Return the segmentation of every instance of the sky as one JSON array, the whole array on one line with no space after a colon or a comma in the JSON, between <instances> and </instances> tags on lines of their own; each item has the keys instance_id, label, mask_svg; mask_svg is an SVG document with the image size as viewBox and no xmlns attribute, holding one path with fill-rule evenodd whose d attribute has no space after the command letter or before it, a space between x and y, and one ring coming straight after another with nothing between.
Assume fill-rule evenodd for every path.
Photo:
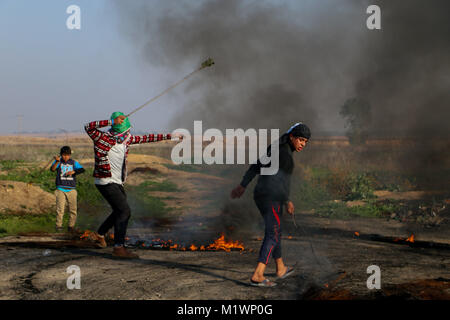
<instances>
[{"instance_id":1,"label":"sky","mask_svg":"<svg viewBox=\"0 0 450 320\"><path fill-rule=\"evenodd\" d=\"M84 1L45 0L41 1L7 0L0 0L0 102L3 124L0 128L0 134L10 134L18 131L18 115L23 115L22 130L27 132L64 130L82 132L83 125L88 121L108 119L112 112L119 111L128 112L163 90L181 76L141 61L133 47L126 43L118 30L116 13L106 0ZM132 121L134 128L138 130L153 131L167 130L167 121L176 111L176 95L167 95L147 109L142 111ZM74 4L81 8L81 30L68 30L65 22L69 16L66 12L67 6Z\"/></svg>"},{"instance_id":2,"label":"sky","mask_svg":"<svg viewBox=\"0 0 450 320\"><path fill-rule=\"evenodd\" d=\"M90 121L108 119L113 111L128 113L195 69L201 61L211 54L217 63L213 68L198 74L130 118L134 131L166 133L180 127L187 128L196 120L202 120L207 128L288 128L295 122L304 120L313 127L314 132L346 133L345 120L339 113L340 107L351 98L369 102L372 108L371 122L367 125L373 133L388 132L414 134L423 132L439 134L448 129L448 102L450 26L448 18L448 0L435 0L429 3L418 0L410 0L407 4L385 0L173 0L39 0L0 0L0 106L2 121L0 134L11 134L19 131L19 116L23 116L21 124L23 132L83 132L83 125ZM371 31L366 28L367 6L377 2L382 8L382 31ZM67 9L71 4L81 7L81 30L70 30L66 27Z\"/></svg>"},{"instance_id":3,"label":"sky","mask_svg":"<svg viewBox=\"0 0 450 320\"><path fill-rule=\"evenodd\" d=\"M184 64L171 68L150 63L148 56L143 58L138 45L130 43L121 28L117 1L101 0L45 0L37 1L15 0L0 0L0 108L4 122L0 129L0 134L13 134L19 132L83 132L83 125L88 121L108 119L112 112L119 111L127 113L156 95L198 66ZM143 132L164 132L173 130L171 119L181 112L185 102L193 97L185 97L183 85L153 103L131 118L134 129ZM81 10L81 30L68 30L65 22L69 16L65 10L71 5L78 5ZM306 8L314 7L314 1L306 0L300 4ZM297 1L284 1L285 6L299 6ZM158 16L148 18L156 21Z\"/></svg>"}]
</instances>

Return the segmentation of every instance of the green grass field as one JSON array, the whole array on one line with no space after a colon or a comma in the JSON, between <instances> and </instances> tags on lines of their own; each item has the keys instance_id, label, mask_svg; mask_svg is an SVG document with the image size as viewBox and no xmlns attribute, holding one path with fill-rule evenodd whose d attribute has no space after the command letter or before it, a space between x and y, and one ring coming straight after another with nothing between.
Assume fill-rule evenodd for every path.
<instances>
[{"instance_id":1,"label":"green grass field","mask_svg":"<svg viewBox=\"0 0 450 320\"><path fill-rule=\"evenodd\" d=\"M399 210L401 205L395 202L378 202L374 195L375 190L403 191L420 190L447 190L450 177L448 150L445 143L439 149L441 153L440 157L430 162L428 157L418 157L417 148L407 143L392 143L388 141L355 148L340 144L312 143L301 153L295 155L296 167L291 184L291 198L298 210L313 211L319 215L332 218L371 217L384 217ZM45 162L58 152L60 146L64 144L72 145L72 140L48 139L48 142L18 145L5 144L0 146L0 180L19 181L35 184L48 192L54 192L54 173L39 167L38 162ZM180 191L175 183L162 175L148 175L140 186L125 185L130 203L133 209L133 217L161 217L180 214L168 206L163 202L174 198L170 196L156 197L148 193L156 191L176 193ZM88 166L85 173L77 177L78 204L79 210L77 226L81 228L92 228L98 225L110 211L108 204L104 201L93 183L92 168ZM0 236L30 231L53 231L55 213L25 216L8 212L0 215ZM183 165L165 164L167 168L186 172L207 174L226 178L238 184L249 165ZM154 155L170 160L171 145L154 143L135 146L131 153ZM73 140L74 160L92 159L92 146L89 139L81 140L79 137ZM348 207L346 201L363 201L364 205Z\"/></svg>"},{"instance_id":2,"label":"green grass field","mask_svg":"<svg viewBox=\"0 0 450 320\"><path fill-rule=\"evenodd\" d=\"M85 168L86 172L77 176L78 209L77 224L77 228L82 229L89 229L96 228L106 217L110 212L110 208L96 188L92 176L93 168ZM133 207L133 213L130 223L131 226L135 218L144 217L162 217L171 212L171 208L167 207L162 198L155 197L148 194L148 192L153 191L174 192L178 191L176 184L166 179L160 182L150 180L153 176L149 176L147 181L138 186L126 186L127 193L130 203ZM15 161L7 160L0 162L0 165L3 172L0 176L0 180L17 181L29 183L40 187L47 192L55 192L55 173L47 169L45 170L34 165L25 164L24 161ZM9 213L7 214L0 214L0 237L25 232L55 232L55 211L46 214L32 215ZM68 214L66 213L64 219L64 228L67 228Z\"/></svg>"}]
</instances>

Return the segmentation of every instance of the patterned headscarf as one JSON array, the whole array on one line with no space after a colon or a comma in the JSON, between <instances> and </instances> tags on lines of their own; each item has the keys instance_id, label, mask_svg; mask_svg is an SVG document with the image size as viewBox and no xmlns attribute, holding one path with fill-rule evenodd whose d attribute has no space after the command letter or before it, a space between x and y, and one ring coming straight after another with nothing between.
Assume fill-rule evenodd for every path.
<instances>
[{"instance_id":1,"label":"patterned headscarf","mask_svg":"<svg viewBox=\"0 0 450 320\"><path fill-rule=\"evenodd\" d=\"M112 127L113 130L118 133L122 133L131 128L131 125L129 120L127 116L121 124L113 124ZM111 120L113 120L117 118L119 116L124 116L124 113L120 112L113 112L111 116Z\"/></svg>"}]
</instances>

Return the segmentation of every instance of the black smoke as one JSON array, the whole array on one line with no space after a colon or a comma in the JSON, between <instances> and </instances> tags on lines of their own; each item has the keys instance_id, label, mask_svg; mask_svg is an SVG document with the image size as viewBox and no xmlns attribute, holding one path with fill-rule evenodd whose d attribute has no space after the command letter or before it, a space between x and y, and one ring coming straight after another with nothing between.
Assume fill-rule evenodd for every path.
<instances>
[{"instance_id":1,"label":"black smoke","mask_svg":"<svg viewBox=\"0 0 450 320\"><path fill-rule=\"evenodd\" d=\"M120 21L120 29L138 50L144 60L175 73L195 68L204 58L211 56L217 61L214 69L203 71L187 84L181 101L183 110L171 120L173 126L191 128L193 120L203 120L206 127L231 128L288 128L294 121L302 120L316 131L344 131L344 121L339 115L339 109L348 99L356 98L368 101L372 107L373 115L369 130L376 135L420 134L425 130L429 136L448 133L450 68L449 56L450 40L450 2L443 0L426 1L412 0L407 2L395 1L265 1L212 0L208 1L152 1L114 2ZM366 9L371 3L381 6L382 30L368 30L366 26Z\"/></svg>"}]
</instances>

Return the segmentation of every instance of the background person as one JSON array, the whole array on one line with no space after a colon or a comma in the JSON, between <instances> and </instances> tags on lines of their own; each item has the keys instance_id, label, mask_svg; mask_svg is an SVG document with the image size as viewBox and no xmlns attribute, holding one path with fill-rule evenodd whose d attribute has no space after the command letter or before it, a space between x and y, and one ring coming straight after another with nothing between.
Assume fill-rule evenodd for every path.
<instances>
[{"instance_id":1,"label":"background person","mask_svg":"<svg viewBox=\"0 0 450 320\"><path fill-rule=\"evenodd\" d=\"M264 273L267 265L272 256L276 264L276 273L278 278L285 278L294 271L293 267L289 267L285 265L282 259L281 246L281 219L284 205L289 214L294 214L294 204L289 200L290 188L290 181L294 166L293 152L300 152L306 145L311 135L310 130L304 123L296 123L284 134L279 138L279 171L274 175L260 175L256 186L254 190L254 200L265 222L265 236L259 254L257 266L251 278L251 284L257 286L273 287L277 284L264 277ZM244 193L247 186L256 175L260 173L262 165L259 159L256 164L251 165L245 174L240 184L231 191L231 198L240 198ZM268 148L268 155L270 156L271 145ZM270 163L263 167L271 166Z\"/></svg>"},{"instance_id":2,"label":"background person","mask_svg":"<svg viewBox=\"0 0 450 320\"><path fill-rule=\"evenodd\" d=\"M56 182L55 180L56 188L55 192L56 200L56 231L58 232L62 231L63 218L66 204L68 204L69 212L69 216L68 231L70 232L74 231L77 217L77 202L76 179L76 175L83 173L85 170L79 163L71 158L71 148L68 146L63 146L60 150L60 156L56 156L50 168L52 172L56 172Z\"/></svg>"}]
</instances>

